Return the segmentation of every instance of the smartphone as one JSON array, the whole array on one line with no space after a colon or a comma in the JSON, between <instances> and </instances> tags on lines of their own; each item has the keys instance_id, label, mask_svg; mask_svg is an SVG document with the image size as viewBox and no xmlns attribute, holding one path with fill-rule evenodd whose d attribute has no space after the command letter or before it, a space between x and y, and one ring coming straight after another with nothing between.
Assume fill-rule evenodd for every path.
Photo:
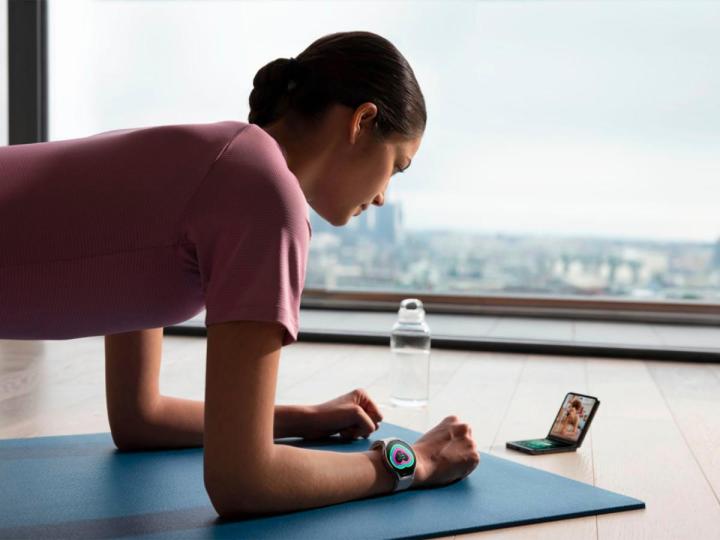
<instances>
[{"instance_id":1,"label":"smartphone","mask_svg":"<svg viewBox=\"0 0 720 540\"><path fill-rule=\"evenodd\" d=\"M506 442L506 447L515 450L530 454L542 454L573 451L580 447L600 404L598 398L574 392L568 392L565 397L546 437L541 439L535 439Z\"/></svg>"}]
</instances>

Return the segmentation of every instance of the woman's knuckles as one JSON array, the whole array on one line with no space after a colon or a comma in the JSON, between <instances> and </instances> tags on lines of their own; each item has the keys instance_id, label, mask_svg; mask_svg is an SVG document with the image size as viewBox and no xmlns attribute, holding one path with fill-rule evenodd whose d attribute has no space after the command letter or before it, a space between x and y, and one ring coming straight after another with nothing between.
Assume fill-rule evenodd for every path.
<instances>
[{"instance_id":1,"label":"woman's knuckles","mask_svg":"<svg viewBox=\"0 0 720 540\"><path fill-rule=\"evenodd\" d=\"M462 423L464 424L459 424L455 429L455 434L460 435L460 436L467 435L469 432L469 428L468 424Z\"/></svg>"}]
</instances>

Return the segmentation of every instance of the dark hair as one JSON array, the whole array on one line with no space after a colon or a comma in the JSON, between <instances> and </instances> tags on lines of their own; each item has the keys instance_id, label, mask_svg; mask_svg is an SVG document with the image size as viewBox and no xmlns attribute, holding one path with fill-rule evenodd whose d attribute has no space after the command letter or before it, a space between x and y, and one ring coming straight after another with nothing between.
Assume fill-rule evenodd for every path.
<instances>
[{"instance_id":1,"label":"dark hair","mask_svg":"<svg viewBox=\"0 0 720 540\"><path fill-rule=\"evenodd\" d=\"M405 58L390 41L374 33L363 31L350 31L330 34L317 39L295 58L279 58L263 66L253 78L253 89L249 97L250 110L248 122L264 126L288 114L290 121L302 120L307 125L313 125L320 121L327 108L335 102L354 108L365 102L373 102L378 108L374 130L381 141L395 132L410 139L423 134L427 119L425 101L413 71Z\"/></svg>"}]
</instances>

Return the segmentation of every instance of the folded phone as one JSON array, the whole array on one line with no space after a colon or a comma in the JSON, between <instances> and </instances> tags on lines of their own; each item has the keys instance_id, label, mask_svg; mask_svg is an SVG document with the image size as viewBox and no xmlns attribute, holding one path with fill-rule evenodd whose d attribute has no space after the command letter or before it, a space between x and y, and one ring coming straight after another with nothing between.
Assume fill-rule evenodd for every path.
<instances>
[{"instance_id":1,"label":"folded phone","mask_svg":"<svg viewBox=\"0 0 720 540\"><path fill-rule=\"evenodd\" d=\"M599 400L595 397L569 391L566 395L546 437L541 439L537 439L514 441L508 441L505 447L531 454L541 454L573 451L580 447L600 404Z\"/></svg>"}]
</instances>

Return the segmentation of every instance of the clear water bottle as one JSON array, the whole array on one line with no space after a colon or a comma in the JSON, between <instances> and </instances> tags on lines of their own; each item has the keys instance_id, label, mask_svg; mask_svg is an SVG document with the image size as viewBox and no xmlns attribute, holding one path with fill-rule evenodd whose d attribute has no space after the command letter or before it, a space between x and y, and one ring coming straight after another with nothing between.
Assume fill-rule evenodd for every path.
<instances>
[{"instance_id":1,"label":"clear water bottle","mask_svg":"<svg viewBox=\"0 0 720 540\"><path fill-rule=\"evenodd\" d=\"M412 298L402 300L398 313L398 319L391 329L391 343L392 363L390 367L391 381L391 393L390 400L393 405L400 406L423 406L427 404L429 397L430 352L431 341L430 330L425 321L425 313L422 302L418 299Z\"/></svg>"}]
</instances>

